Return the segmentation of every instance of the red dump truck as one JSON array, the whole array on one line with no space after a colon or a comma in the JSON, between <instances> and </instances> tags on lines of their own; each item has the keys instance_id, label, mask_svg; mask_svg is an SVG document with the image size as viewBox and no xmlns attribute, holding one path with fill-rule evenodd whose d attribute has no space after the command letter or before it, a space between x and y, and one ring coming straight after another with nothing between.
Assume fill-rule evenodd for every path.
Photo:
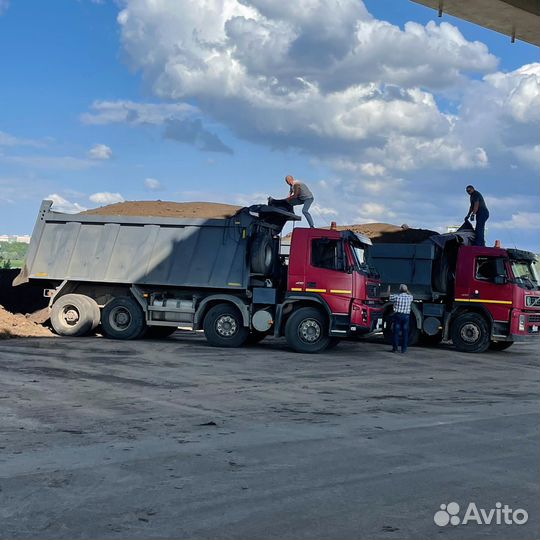
<instances>
[{"instance_id":1,"label":"red dump truck","mask_svg":"<svg viewBox=\"0 0 540 540\"><path fill-rule=\"evenodd\" d=\"M195 219L58 213L51 210L51 201L44 201L39 212L25 264L14 284L29 282L47 284L52 325L59 335L79 336L94 331L98 325L108 338L133 339L144 335L165 336L181 325L203 330L210 345L236 348L248 341L257 341L270 334L284 336L293 350L309 353L322 351L342 337L373 330L381 313L379 279L365 262L365 254L372 244L369 238L347 231L297 228L293 231L289 256L281 255L279 234L286 222L300 219L294 213L266 205L254 205L224 219Z\"/></svg>"},{"instance_id":2,"label":"red dump truck","mask_svg":"<svg viewBox=\"0 0 540 540\"><path fill-rule=\"evenodd\" d=\"M535 254L522 250L468 245L472 240L471 232L464 231L453 234L435 235L420 244L375 244L369 251L369 262L376 267L381 276L383 291L389 284L395 293L400 283L406 283L414 297L410 330L410 343L438 344L442 340L451 340L458 350L466 352L482 352L490 348L494 350L504 350L517 341L538 340L540 324L540 288L534 264ZM390 339L393 307L389 303L384 306L383 327L385 336Z\"/></svg>"}]
</instances>

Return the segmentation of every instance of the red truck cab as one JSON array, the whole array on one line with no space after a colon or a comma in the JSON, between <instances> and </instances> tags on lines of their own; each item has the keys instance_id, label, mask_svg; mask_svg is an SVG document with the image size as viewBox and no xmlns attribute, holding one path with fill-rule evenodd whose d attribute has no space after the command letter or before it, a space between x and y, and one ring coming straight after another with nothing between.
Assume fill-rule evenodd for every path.
<instances>
[{"instance_id":1,"label":"red truck cab","mask_svg":"<svg viewBox=\"0 0 540 540\"><path fill-rule=\"evenodd\" d=\"M286 292L283 304L283 314L287 321L284 326L284 332L290 345L297 350L303 352L316 352L320 344L320 336L325 336L326 343L325 348L338 338L373 331L382 315L380 297L380 281L378 275L366 264L364 254L371 244L369 238L352 232L312 228L296 228L293 232L291 240Z\"/></svg>"},{"instance_id":2,"label":"red truck cab","mask_svg":"<svg viewBox=\"0 0 540 540\"><path fill-rule=\"evenodd\" d=\"M527 340L540 337L540 288L534 264L535 256L530 252L514 249L505 249L489 247L465 246L459 250L457 258L454 298L454 310L464 324L457 325L454 317L452 336L454 341L467 343L476 350L485 348L489 345L495 349L503 350L517 341ZM483 319L485 328L479 323Z\"/></svg>"}]
</instances>

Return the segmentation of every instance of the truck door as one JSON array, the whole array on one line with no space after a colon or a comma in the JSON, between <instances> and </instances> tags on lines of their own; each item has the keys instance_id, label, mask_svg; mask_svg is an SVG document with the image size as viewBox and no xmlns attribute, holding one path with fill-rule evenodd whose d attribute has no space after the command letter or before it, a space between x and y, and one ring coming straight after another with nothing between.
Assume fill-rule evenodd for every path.
<instances>
[{"instance_id":1,"label":"truck door","mask_svg":"<svg viewBox=\"0 0 540 540\"><path fill-rule=\"evenodd\" d=\"M322 237L311 239L311 253L306 278L305 291L322 294L329 305L333 313L349 314L350 305L353 287L353 273L348 271L349 266L342 239L333 239Z\"/></svg>"},{"instance_id":2,"label":"truck door","mask_svg":"<svg viewBox=\"0 0 540 540\"><path fill-rule=\"evenodd\" d=\"M504 258L499 256L477 255L474 261L474 275L471 282L470 293L470 301L481 303L490 311L495 321L509 321L512 304L512 286L508 281L508 277Z\"/></svg>"}]
</instances>

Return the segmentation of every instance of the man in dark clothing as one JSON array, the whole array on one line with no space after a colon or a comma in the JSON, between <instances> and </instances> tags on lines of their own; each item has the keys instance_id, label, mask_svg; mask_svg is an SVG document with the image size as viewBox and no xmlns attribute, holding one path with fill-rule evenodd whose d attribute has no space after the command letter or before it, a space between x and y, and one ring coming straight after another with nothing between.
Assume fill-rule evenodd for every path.
<instances>
[{"instance_id":1,"label":"man in dark clothing","mask_svg":"<svg viewBox=\"0 0 540 540\"><path fill-rule=\"evenodd\" d=\"M299 205L303 205L302 212L306 218L310 227L313 228L314 224L311 214L309 213L309 209L314 200L313 194L312 193L305 183L296 180L290 175L286 175L285 180L290 187L289 196L286 200L293 206Z\"/></svg>"},{"instance_id":2,"label":"man in dark clothing","mask_svg":"<svg viewBox=\"0 0 540 540\"><path fill-rule=\"evenodd\" d=\"M485 224L489 216L489 212L483 197L481 193L475 190L474 186L469 185L465 188L470 197L470 207L468 213L465 218L465 221L469 220L474 221L476 218L475 237L474 245L481 246L485 246Z\"/></svg>"}]
</instances>

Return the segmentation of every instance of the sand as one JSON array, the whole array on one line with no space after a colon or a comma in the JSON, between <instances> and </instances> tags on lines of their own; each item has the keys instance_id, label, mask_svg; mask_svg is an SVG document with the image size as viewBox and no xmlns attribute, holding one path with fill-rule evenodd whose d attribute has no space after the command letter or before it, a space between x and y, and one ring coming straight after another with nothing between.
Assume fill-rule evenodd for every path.
<instances>
[{"instance_id":1,"label":"sand","mask_svg":"<svg viewBox=\"0 0 540 540\"><path fill-rule=\"evenodd\" d=\"M55 335L47 328L28 319L25 315L19 314L13 314L7 311L0 304L0 339L3 339L17 337L52 337Z\"/></svg>"},{"instance_id":2,"label":"sand","mask_svg":"<svg viewBox=\"0 0 540 540\"><path fill-rule=\"evenodd\" d=\"M367 223L365 224L355 224L351 225L337 226L337 230L351 230L355 232L360 233L370 238L373 243L419 243L424 241L430 237L439 234L435 231L424 229L419 229L411 228L406 225L399 226L386 223ZM284 238L290 238L290 233ZM330 227L324 227L327 229Z\"/></svg>"},{"instance_id":3,"label":"sand","mask_svg":"<svg viewBox=\"0 0 540 540\"><path fill-rule=\"evenodd\" d=\"M432 230L411 228L405 225L399 226L386 223L369 223L365 224L357 224L345 226L337 226L338 231L348 229L363 234L371 239L373 243L419 243L438 233Z\"/></svg>"},{"instance_id":4,"label":"sand","mask_svg":"<svg viewBox=\"0 0 540 540\"><path fill-rule=\"evenodd\" d=\"M159 217L217 219L230 217L236 214L243 207L219 203L205 202L184 202L162 201L158 200L156 201L127 201L84 211L82 214L103 215L114 216L118 215L125 216L154 216Z\"/></svg>"}]
</instances>

